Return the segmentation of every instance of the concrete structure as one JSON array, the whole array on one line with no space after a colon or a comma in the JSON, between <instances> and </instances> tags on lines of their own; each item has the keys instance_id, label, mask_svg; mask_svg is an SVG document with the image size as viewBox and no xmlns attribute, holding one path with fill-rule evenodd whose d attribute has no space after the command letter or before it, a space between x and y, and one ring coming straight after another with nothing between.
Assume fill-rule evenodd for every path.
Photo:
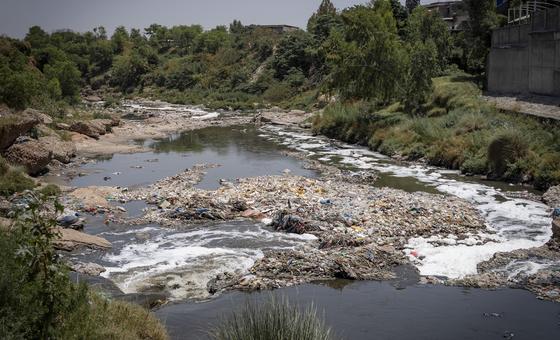
<instances>
[{"instance_id":1,"label":"concrete structure","mask_svg":"<svg viewBox=\"0 0 560 340\"><path fill-rule=\"evenodd\" d=\"M301 29L298 27L287 25L249 25L248 28L253 29L260 29L269 30L279 34L283 33L287 33L299 30Z\"/></svg>"},{"instance_id":2,"label":"concrete structure","mask_svg":"<svg viewBox=\"0 0 560 340\"><path fill-rule=\"evenodd\" d=\"M463 1L443 1L441 2L436 2L424 5L427 10L431 12L438 12L447 24L450 31L458 31L462 30L462 24L467 21L469 17L467 12L464 8Z\"/></svg>"},{"instance_id":3,"label":"concrete structure","mask_svg":"<svg viewBox=\"0 0 560 340\"><path fill-rule=\"evenodd\" d=\"M492 45L487 65L488 81L488 90L495 93L536 94L554 96L560 96L560 7L532 13L528 24L508 26L494 30L492 36Z\"/></svg>"}]
</instances>

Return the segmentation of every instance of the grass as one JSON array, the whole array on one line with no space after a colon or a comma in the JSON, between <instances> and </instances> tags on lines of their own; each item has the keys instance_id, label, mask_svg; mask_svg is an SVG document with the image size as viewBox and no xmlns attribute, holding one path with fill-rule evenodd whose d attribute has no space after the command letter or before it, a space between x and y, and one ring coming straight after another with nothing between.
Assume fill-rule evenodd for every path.
<instances>
[{"instance_id":1,"label":"grass","mask_svg":"<svg viewBox=\"0 0 560 340\"><path fill-rule=\"evenodd\" d=\"M108 301L96 294L91 294L91 307L90 312L84 326L87 332L80 332L78 338L85 338L84 334L91 334L86 338L93 339L113 339L134 340L138 339L147 340L165 340L169 338L164 327L155 317L151 312L137 305L119 301Z\"/></svg>"},{"instance_id":2,"label":"grass","mask_svg":"<svg viewBox=\"0 0 560 340\"><path fill-rule=\"evenodd\" d=\"M328 106L314 121L314 131L344 141L366 145L375 150L391 156L398 155L411 160L423 160L430 164L460 170L465 174L487 175L492 178L506 181L531 183L538 189L544 190L553 185L560 184L560 126L558 122L513 113L501 112L480 98L480 91L468 75L442 77L434 79L434 91L429 101L425 104L427 114L423 116L413 116L406 114L398 103L380 110L366 103L339 103Z\"/></svg>"},{"instance_id":3,"label":"grass","mask_svg":"<svg viewBox=\"0 0 560 340\"><path fill-rule=\"evenodd\" d=\"M233 314L220 325L211 331L210 338L217 340L259 340L264 339L287 340L322 340L333 339L331 331L318 316L315 307L311 306L303 310L289 303L286 299L279 300L271 298L262 305L249 303L239 312Z\"/></svg>"},{"instance_id":4,"label":"grass","mask_svg":"<svg viewBox=\"0 0 560 340\"><path fill-rule=\"evenodd\" d=\"M34 181L30 177L26 175L24 171L18 168L10 167L6 160L0 157L0 196L6 197L14 194L15 193L34 188L36 185Z\"/></svg>"}]
</instances>

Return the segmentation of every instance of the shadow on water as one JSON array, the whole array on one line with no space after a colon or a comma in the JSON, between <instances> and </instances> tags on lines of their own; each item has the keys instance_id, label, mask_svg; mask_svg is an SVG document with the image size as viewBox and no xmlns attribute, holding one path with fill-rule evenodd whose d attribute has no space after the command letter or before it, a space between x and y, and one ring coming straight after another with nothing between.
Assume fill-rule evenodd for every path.
<instances>
[{"instance_id":1,"label":"shadow on water","mask_svg":"<svg viewBox=\"0 0 560 340\"><path fill-rule=\"evenodd\" d=\"M320 314L324 313L327 324L333 329L338 337L344 339L502 339L512 335L517 339L560 339L560 304L539 301L528 291L505 289L493 291L453 287L412 285L404 289L397 289L389 282L333 282L334 286L310 284L267 292L246 293L238 292L229 293L212 301L203 303L179 303L164 307L155 313L164 322L173 339L206 339L208 330L233 311L241 309L247 301L261 303L272 295L284 297L303 306L314 303Z\"/></svg>"},{"instance_id":2,"label":"shadow on water","mask_svg":"<svg viewBox=\"0 0 560 340\"><path fill-rule=\"evenodd\" d=\"M315 172L303 169L300 161L282 155L280 147L275 143L258 136L257 128L251 126L240 126L231 128L215 127L173 135L168 138L135 142L151 148L151 152L131 154L117 154L108 158L100 158L96 163L85 165L81 169L89 175L75 178L69 183L74 186L106 185L126 187L148 185L162 178L174 175L197 164L206 163L220 164L220 167L207 170L207 174L197 187L211 190L219 187L219 179L235 180L237 178L282 174L282 170L289 169L293 174L311 177L316 177Z\"/></svg>"}]
</instances>

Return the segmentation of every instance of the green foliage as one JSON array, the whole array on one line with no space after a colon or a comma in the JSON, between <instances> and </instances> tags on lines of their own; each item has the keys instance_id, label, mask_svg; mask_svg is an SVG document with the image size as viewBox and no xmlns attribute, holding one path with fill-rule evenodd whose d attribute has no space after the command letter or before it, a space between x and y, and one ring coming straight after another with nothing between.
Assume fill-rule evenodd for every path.
<instances>
[{"instance_id":1,"label":"green foliage","mask_svg":"<svg viewBox=\"0 0 560 340\"><path fill-rule=\"evenodd\" d=\"M496 136L491 142L488 147L488 159L490 163L492 172L495 176L500 177L504 175L509 165L526 156L528 152L529 147L525 139L526 137L519 131L508 131Z\"/></svg>"},{"instance_id":2,"label":"green foliage","mask_svg":"<svg viewBox=\"0 0 560 340\"><path fill-rule=\"evenodd\" d=\"M16 168L10 168L4 160L0 158L0 163L2 164L3 174L0 175L0 196L4 196L6 197L14 194L15 193L34 188L36 186L34 181L21 170Z\"/></svg>"},{"instance_id":3,"label":"green foliage","mask_svg":"<svg viewBox=\"0 0 560 340\"><path fill-rule=\"evenodd\" d=\"M48 85L51 96L55 96L59 94L63 97L68 98L72 100L76 100L79 94L80 88L81 77L80 73L74 64L69 61L58 61L44 66L44 74L49 81ZM50 80L56 80L58 84L50 82Z\"/></svg>"},{"instance_id":4,"label":"green foliage","mask_svg":"<svg viewBox=\"0 0 560 340\"><path fill-rule=\"evenodd\" d=\"M418 113L422 110L422 106L427 100L433 89L432 78L435 74L435 68L437 64L437 54L436 47L432 40L429 40L424 43L418 41L413 44L409 53L410 57L409 71L406 76L405 83L405 89L402 102L404 103L406 112Z\"/></svg>"},{"instance_id":5,"label":"green foliage","mask_svg":"<svg viewBox=\"0 0 560 340\"><path fill-rule=\"evenodd\" d=\"M221 340L273 339L282 340L325 340L333 338L330 330L318 316L314 306L310 306L304 310L292 305L286 299L279 301L273 298L261 305L251 303L247 303L244 309L237 313L233 314L219 326L214 329L210 335L212 339Z\"/></svg>"},{"instance_id":6,"label":"green foliage","mask_svg":"<svg viewBox=\"0 0 560 340\"><path fill-rule=\"evenodd\" d=\"M56 197L60 196L61 192L61 190L57 185L53 184L48 184L40 189L39 192L42 195L46 197Z\"/></svg>"},{"instance_id":7,"label":"green foliage","mask_svg":"<svg viewBox=\"0 0 560 340\"><path fill-rule=\"evenodd\" d=\"M330 51L328 61L332 69L330 77L330 87L340 92L344 98L353 98L374 99L386 103L395 98L401 89L397 86L402 80L406 63L406 58L404 50L397 34L396 24L389 1L385 0L380 0L369 6L358 5L343 11L341 15L344 24L342 31L333 32L327 44Z\"/></svg>"},{"instance_id":8,"label":"green foliage","mask_svg":"<svg viewBox=\"0 0 560 340\"><path fill-rule=\"evenodd\" d=\"M398 154L412 160L422 158L430 164L460 170L467 174L488 175L493 178L515 182L533 183L536 188L541 190L560 183L560 135L558 123L542 121L535 118L499 112L479 98L480 90L464 75L458 74L454 76L434 78L434 90L426 107L431 107L430 112L441 110L439 115L413 116L403 113L400 105L396 104L381 110L371 105L342 103L331 105L325 109L323 113L315 118L313 128L316 133L320 133L350 142L363 144L388 155Z\"/></svg>"},{"instance_id":9,"label":"green foliage","mask_svg":"<svg viewBox=\"0 0 560 340\"><path fill-rule=\"evenodd\" d=\"M56 215L64 209L57 201L44 195L28 192L21 198L26 201L27 207L14 213L14 223L10 231L0 231L0 249L2 253L0 260L0 331L3 339L162 339L168 338L162 325L148 312L139 307L119 302L110 302L88 291L85 285L75 285L70 281L65 264L53 247L53 243L59 236L56 226Z\"/></svg>"},{"instance_id":10,"label":"green foliage","mask_svg":"<svg viewBox=\"0 0 560 340\"><path fill-rule=\"evenodd\" d=\"M437 54L435 62L432 67L434 75L441 75L447 66L451 55L451 37L447 25L437 12L431 12L420 5L413 10L408 20L406 29L405 40L412 45L419 42L426 44L431 41L435 46Z\"/></svg>"},{"instance_id":11,"label":"green foliage","mask_svg":"<svg viewBox=\"0 0 560 340\"><path fill-rule=\"evenodd\" d=\"M308 21L307 27L307 31L314 36L315 40L321 43L326 40L329 36L331 31L334 29L340 28L341 24L342 24L340 18L337 14L337 10L330 0L323 0L320 5L317 11L312 15Z\"/></svg>"},{"instance_id":12,"label":"green foliage","mask_svg":"<svg viewBox=\"0 0 560 340\"><path fill-rule=\"evenodd\" d=\"M469 72L480 74L484 72L486 60L490 49L492 29L498 27L499 22L499 18L496 12L496 3L492 0L465 0L464 5L469 15L469 19L464 28L466 29L463 36L457 42L458 46L463 52L461 58L462 66Z\"/></svg>"},{"instance_id":13,"label":"green foliage","mask_svg":"<svg viewBox=\"0 0 560 340\"><path fill-rule=\"evenodd\" d=\"M140 82L141 76L147 72L149 67L147 62L137 51L132 51L131 53L116 57L111 72L111 84L119 88L121 91L126 92L133 90Z\"/></svg>"},{"instance_id":14,"label":"green foliage","mask_svg":"<svg viewBox=\"0 0 560 340\"><path fill-rule=\"evenodd\" d=\"M295 70L299 71L306 75L308 74L312 63L312 57L309 48L313 43L312 36L305 32L301 31L297 31L288 34L281 39L278 45L276 53L272 61L272 67L277 78L282 79Z\"/></svg>"}]
</instances>

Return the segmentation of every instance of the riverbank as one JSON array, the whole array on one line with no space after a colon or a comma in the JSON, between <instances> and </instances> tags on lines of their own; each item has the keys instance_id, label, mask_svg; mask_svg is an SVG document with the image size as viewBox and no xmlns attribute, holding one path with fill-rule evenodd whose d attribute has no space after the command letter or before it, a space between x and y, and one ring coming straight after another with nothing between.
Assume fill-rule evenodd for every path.
<instances>
[{"instance_id":1,"label":"riverbank","mask_svg":"<svg viewBox=\"0 0 560 340\"><path fill-rule=\"evenodd\" d=\"M351 143L357 143L395 158L410 160L461 171L465 174L485 176L492 179L516 183L530 184L541 191L560 183L560 156L558 145L560 130L558 123L553 120L541 119L516 113L504 113L482 99L480 92L467 76L450 76L434 79L434 93L424 108L425 115L413 116L405 114L398 103L381 110L367 103L337 104L327 107L324 112L316 117L313 128L315 132Z\"/></svg>"}]
</instances>

